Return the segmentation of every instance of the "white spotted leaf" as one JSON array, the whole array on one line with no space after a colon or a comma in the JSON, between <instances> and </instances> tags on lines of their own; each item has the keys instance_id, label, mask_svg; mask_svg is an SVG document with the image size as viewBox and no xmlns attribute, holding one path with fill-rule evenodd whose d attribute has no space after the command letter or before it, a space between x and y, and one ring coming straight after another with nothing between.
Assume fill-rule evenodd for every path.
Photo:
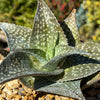
<instances>
[{"instance_id":1,"label":"white spotted leaf","mask_svg":"<svg viewBox=\"0 0 100 100\"><path fill-rule=\"evenodd\" d=\"M100 44L99 43L85 42L85 43L80 43L75 46L79 49L83 50L90 53L92 53L94 55L95 55L97 60L99 60L100 61ZM88 81L86 81L85 85L82 87L84 89L87 88L93 84L100 80L100 70L99 73L96 74L96 76L95 76L91 79L91 77L90 78L88 78ZM96 66L95 65L93 69L95 69ZM98 65L99 66L99 65ZM99 68L99 67L98 67ZM85 79L86 79L86 78Z\"/></svg>"},{"instance_id":2,"label":"white spotted leaf","mask_svg":"<svg viewBox=\"0 0 100 100\"><path fill-rule=\"evenodd\" d=\"M69 46L70 47L65 46L64 48L64 45L60 46L62 45L58 46L57 47L58 50L59 48L63 47L61 50L60 48L61 52L57 51L54 53L57 54L56 56L55 54L55 57L48 61L49 62L45 64L42 68L44 68L48 70L55 70L57 68L61 68L62 70L64 62L67 63L66 61L65 61L67 57L74 55L80 55L88 57L92 54L90 54L80 50L78 50L74 48ZM72 61L74 60L73 58ZM56 50L56 49L55 48L55 50ZM62 51L62 49L63 49L63 50ZM59 54L60 55L58 55L58 54Z\"/></svg>"},{"instance_id":3,"label":"white spotted leaf","mask_svg":"<svg viewBox=\"0 0 100 100\"><path fill-rule=\"evenodd\" d=\"M63 25L63 27L65 27L65 31L67 32L65 33L69 41L68 42L70 46L75 46L75 44L80 42L79 33L78 31L77 23L76 23L76 9L73 9L72 11L69 15L64 21L66 25ZM66 25L67 25L67 26ZM65 26L66 26L66 27Z\"/></svg>"},{"instance_id":4,"label":"white spotted leaf","mask_svg":"<svg viewBox=\"0 0 100 100\"><path fill-rule=\"evenodd\" d=\"M63 82L58 82L55 77L54 77L50 78L52 77L44 77L40 78L36 78L34 84L34 88L35 86L36 91L43 91L44 92L56 94L69 97L81 100L85 100L85 99L81 91L80 86L80 81L82 80L73 81L65 82L67 81ZM60 76L58 75L59 78L61 78L61 74ZM51 79L54 78L55 81L54 81Z\"/></svg>"},{"instance_id":5,"label":"white spotted leaf","mask_svg":"<svg viewBox=\"0 0 100 100\"><path fill-rule=\"evenodd\" d=\"M76 48L80 49L78 50L83 50L83 51L91 54L90 57L83 56L77 55L70 56L66 58L66 62L64 63L65 73L63 80L64 81L69 80L67 81L72 80L83 78L91 75L95 73L100 71L100 45L97 43L93 43L87 42L85 43L78 43L76 46Z\"/></svg>"},{"instance_id":6,"label":"white spotted leaf","mask_svg":"<svg viewBox=\"0 0 100 100\"><path fill-rule=\"evenodd\" d=\"M0 68L0 83L2 83L12 80L19 78L30 76L35 76L33 77L40 76L47 76L56 75L61 73L64 71L61 69L56 70L52 71L47 72L49 71L47 71L37 70L35 66L35 64L36 63L32 62L31 56L30 58L30 54L23 52L19 52L17 51L7 56L5 60L1 63Z\"/></svg>"},{"instance_id":7,"label":"white spotted leaf","mask_svg":"<svg viewBox=\"0 0 100 100\"><path fill-rule=\"evenodd\" d=\"M76 46L76 48L80 49L84 51L92 54L96 56L99 61L100 59L100 44L98 43L87 42L83 43L78 43Z\"/></svg>"},{"instance_id":8,"label":"white spotted leaf","mask_svg":"<svg viewBox=\"0 0 100 100\"><path fill-rule=\"evenodd\" d=\"M53 13L52 13L50 9L43 0L38 0L38 3L36 15L34 20L34 24L32 33L30 43L30 47L33 48L40 49L46 52L46 56L48 60L49 59L53 58L55 49L55 46L59 44L63 45L67 45L67 40L62 29L59 24L56 18Z\"/></svg>"},{"instance_id":9,"label":"white spotted leaf","mask_svg":"<svg viewBox=\"0 0 100 100\"><path fill-rule=\"evenodd\" d=\"M29 39L30 41L30 36L32 32L33 31L29 28L28 28L21 26L13 24L0 22L0 29L4 32L7 37L8 43L10 50L22 49L25 48L23 49L28 48L29 48L29 44L30 42Z\"/></svg>"}]
</instances>

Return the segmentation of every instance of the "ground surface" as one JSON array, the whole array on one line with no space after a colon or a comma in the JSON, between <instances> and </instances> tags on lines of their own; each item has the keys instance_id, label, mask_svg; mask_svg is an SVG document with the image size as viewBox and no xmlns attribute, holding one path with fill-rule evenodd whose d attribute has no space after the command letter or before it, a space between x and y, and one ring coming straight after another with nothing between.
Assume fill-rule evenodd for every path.
<instances>
[{"instance_id":1,"label":"ground surface","mask_svg":"<svg viewBox=\"0 0 100 100\"><path fill-rule=\"evenodd\" d=\"M8 82L4 84L0 85L0 100L73 100L75 99L59 96L45 93L38 93L33 90L26 87L20 82L18 81L20 80L13 80L15 81Z\"/></svg>"}]
</instances>

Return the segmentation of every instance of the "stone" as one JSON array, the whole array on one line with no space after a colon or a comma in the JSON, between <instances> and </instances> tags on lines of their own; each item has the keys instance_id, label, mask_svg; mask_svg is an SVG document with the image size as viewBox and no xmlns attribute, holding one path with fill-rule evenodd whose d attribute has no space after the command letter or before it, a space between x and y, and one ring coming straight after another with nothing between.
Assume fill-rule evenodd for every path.
<instances>
[{"instance_id":1,"label":"stone","mask_svg":"<svg viewBox=\"0 0 100 100\"><path fill-rule=\"evenodd\" d=\"M11 88L7 85L6 86L3 90L5 92L10 95L12 94L12 92Z\"/></svg>"},{"instance_id":2,"label":"stone","mask_svg":"<svg viewBox=\"0 0 100 100\"><path fill-rule=\"evenodd\" d=\"M14 81L7 82L7 84L10 88L14 89L19 88L20 84L19 84L18 80L12 80Z\"/></svg>"}]
</instances>

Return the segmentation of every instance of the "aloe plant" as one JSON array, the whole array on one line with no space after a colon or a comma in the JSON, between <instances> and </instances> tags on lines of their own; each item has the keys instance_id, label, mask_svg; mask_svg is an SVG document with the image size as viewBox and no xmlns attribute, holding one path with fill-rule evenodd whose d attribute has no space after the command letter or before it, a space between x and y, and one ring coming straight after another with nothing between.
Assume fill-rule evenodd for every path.
<instances>
[{"instance_id":1,"label":"aloe plant","mask_svg":"<svg viewBox=\"0 0 100 100\"><path fill-rule=\"evenodd\" d=\"M82 93L80 87L80 83L82 79L100 71L100 59L99 44L89 43L81 43L79 38L78 31L75 20L75 10L70 14L68 18L64 20L64 23L59 24L57 20L49 8L43 0L38 0L38 3L36 15L34 20L34 24L32 29L27 28L22 26L15 25L13 24L0 22L0 29L6 34L8 41L8 45L10 49L10 53L8 55L3 61L0 66L1 67L0 72L0 83L4 83L11 80L18 78L27 86L36 90L36 91L40 91L52 93L56 94L84 100L85 98Z\"/></svg>"}]
</instances>

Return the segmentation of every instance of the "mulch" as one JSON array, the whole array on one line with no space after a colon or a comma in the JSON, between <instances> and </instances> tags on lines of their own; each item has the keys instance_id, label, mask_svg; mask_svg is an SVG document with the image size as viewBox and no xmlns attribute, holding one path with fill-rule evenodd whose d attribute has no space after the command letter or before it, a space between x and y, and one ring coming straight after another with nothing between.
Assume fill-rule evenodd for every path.
<instances>
[{"instance_id":1,"label":"mulch","mask_svg":"<svg viewBox=\"0 0 100 100\"><path fill-rule=\"evenodd\" d=\"M25 86L18 80L15 80L8 82L4 84L0 85L0 100L76 100L71 98L65 97L64 97L56 95L45 93L41 92L37 92L34 90L30 89Z\"/></svg>"}]
</instances>

